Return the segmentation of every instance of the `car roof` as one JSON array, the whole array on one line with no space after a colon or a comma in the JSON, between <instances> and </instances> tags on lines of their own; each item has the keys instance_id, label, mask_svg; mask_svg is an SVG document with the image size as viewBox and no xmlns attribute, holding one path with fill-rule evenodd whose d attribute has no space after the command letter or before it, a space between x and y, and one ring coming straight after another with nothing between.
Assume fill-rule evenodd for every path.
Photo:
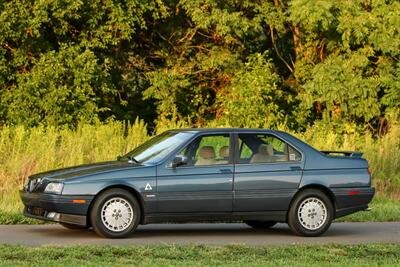
<instances>
[{"instance_id":1,"label":"car roof","mask_svg":"<svg viewBox=\"0 0 400 267\"><path fill-rule=\"evenodd\" d=\"M244 132L242 133L251 132L282 132L280 131L267 129L251 128L181 128L183 129L178 129L168 130L171 132L192 132L197 133L201 132L214 133L227 132L225 133L237 132L239 133Z\"/></svg>"}]
</instances>

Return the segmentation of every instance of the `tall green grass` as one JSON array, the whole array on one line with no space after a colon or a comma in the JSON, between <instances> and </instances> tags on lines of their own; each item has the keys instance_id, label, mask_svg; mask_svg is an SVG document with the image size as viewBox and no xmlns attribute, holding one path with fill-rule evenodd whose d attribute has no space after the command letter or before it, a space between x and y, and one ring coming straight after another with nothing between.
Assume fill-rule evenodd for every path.
<instances>
[{"instance_id":1,"label":"tall green grass","mask_svg":"<svg viewBox=\"0 0 400 267\"><path fill-rule=\"evenodd\" d=\"M0 210L6 212L15 211L15 207L21 207L18 195L18 190L22 188L30 174L63 167L87 163L111 160L116 158L117 156L125 153L134 148L148 139L147 129L143 121L137 120L132 125L120 122L110 122L106 124L91 125L85 124L79 125L75 130L67 129L57 129L53 127L46 127L26 128L22 126L11 127L7 126L0 128Z\"/></svg>"},{"instance_id":2,"label":"tall green grass","mask_svg":"<svg viewBox=\"0 0 400 267\"><path fill-rule=\"evenodd\" d=\"M107 123L92 125L84 124L78 125L76 129L59 129L52 127L46 127L26 128L22 126L4 126L0 128L0 215L20 213L22 206L17 191L22 188L30 174L53 169L81 164L115 159L119 155L123 154L134 148L149 138L146 126L142 120L136 120L133 124L111 121ZM379 195L396 201L400 201L400 126L394 125L386 135L379 138L374 138L369 134L352 134L340 135L317 126L309 129L305 132L295 134L299 137L319 149L350 150L362 151L368 160L373 171L373 182L377 189ZM168 125L164 123L163 128L167 129L174 126L184 126L176 123Z\"/></svg>"}]
</instances>

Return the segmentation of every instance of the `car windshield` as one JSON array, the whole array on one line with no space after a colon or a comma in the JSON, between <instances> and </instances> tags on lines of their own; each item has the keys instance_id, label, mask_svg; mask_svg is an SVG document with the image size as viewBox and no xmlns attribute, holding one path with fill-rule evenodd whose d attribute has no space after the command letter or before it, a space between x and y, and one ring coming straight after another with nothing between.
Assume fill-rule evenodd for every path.
<instances>
[{"instance_id":1,"label":"car windshield","mask_svg":"<svg viewBox=\"0 0 400 267\"><path fill-rule=\"evenodd\" d=\"M190 139L194 134L190 132L165 132L149 140L125 155L121 157L121 160L130 160L139 163L157 163L165 157L172 151L183 143Z\"/></svg>"}]
</instances>

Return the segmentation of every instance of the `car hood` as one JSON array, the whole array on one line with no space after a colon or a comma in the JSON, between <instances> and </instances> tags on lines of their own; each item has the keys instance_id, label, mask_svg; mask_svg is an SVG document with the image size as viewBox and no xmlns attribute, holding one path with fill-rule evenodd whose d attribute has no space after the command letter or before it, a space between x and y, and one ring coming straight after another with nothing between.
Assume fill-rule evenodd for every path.
<instances>
[{"instance_id":1,"label":"car hood","mask_svg":"<svg viewBox=\"0 0 400 267\"><path fill-rule=\"evenodd\" d=\"M98 163L81 165L70 167L53 170L32 175L28 179L44 178L49 179L59 179L63 180L68 179L95 174L112 171L119 170L127 169L138 168L144 167L144 165L137 164L124 161L109 161L103 162Z\"/></svg>"}]
</instances>

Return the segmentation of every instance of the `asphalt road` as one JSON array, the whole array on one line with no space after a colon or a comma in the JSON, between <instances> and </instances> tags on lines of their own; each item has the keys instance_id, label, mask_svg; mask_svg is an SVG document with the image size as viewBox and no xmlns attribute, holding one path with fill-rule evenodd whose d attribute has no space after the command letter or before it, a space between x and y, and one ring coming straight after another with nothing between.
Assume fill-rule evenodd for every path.
<instances>
[{"instance_id":1,"label":"asphalt road","mask_svg":"<svg viewBox=\"0 0 400 267\"><path fill-rule=\"evenodd\" d=\"M334 223L325 235L318 237L308 238L296 236L291 233L286 224L279 224L269 230L256 230L242 224L160 224L140 226L135 234L125 239L106 239L98 237L92 230L69 230L57 225L0 225L0 243L7 244L16 244L32 246L53 245L59 246L70 245L104 245L173 244L207 244L212 245L235 244L260 245L316 244L324 244L328 243L345 244L374 243L400 243L400 222L387 222L383 223Z\"/></svg>"}]
</instances>

